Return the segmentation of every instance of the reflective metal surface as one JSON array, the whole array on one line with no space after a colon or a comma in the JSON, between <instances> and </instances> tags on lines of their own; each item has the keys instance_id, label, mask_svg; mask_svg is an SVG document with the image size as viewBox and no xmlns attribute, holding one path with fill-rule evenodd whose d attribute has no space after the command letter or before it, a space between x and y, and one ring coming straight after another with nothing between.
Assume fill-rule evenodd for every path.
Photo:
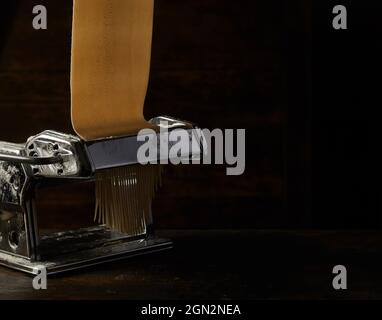
<instances>
[{"instance_id":1,"label":"reflective metal surface","mask_svg":"<svg viewBox=\"0 0 382 320\"><path fill-rule=\"evenodd\" d=\"M108 262L115 261L131 257L154 252L166 250L172 248L172 242L168 240L152 237L137 239L132 239L127 237L122 234L111 231L102 226L98 227L57 234L42 238L41 241L42 260L34 262L22 257L13 256L0 252L0 264L28 273L33 274L37 272L38 268L42 266L46 268L48 274L55 274Z\"/></svg>"},{"instance_id":2,"label":"reflective metal surface","mask_svg":"<svg viewBox=\"0 0 382 320\"><path fill-rule=\"evenodd\" d=\"M17 213L6 211L0 211L0 251L7 252L10 254L15 255L23 256L28 257L27 238L24 217L23 213Z\"/></svg>"},{"instance_id":3,"label":"reflective metal surface","mask_svg":"<svg viewBox=\"0 0 382 320\"><path fill-rule=\"evenodd\" d=\"M86 146L89 158L93 166L93 171L129 165L133 165L139 163L138 158L138 149L147 142L143 141L138 141L137 136L128 136L113 139L90 142ZM191 159L199 159L203 151L203 139L197 134L199 131L193 129L192 124L179 120L168 117L158 117L149 121L157 125L166 131L156 133L152 131L152 135L155 135L152 140L157 151L158 152L146 160L152 161L169 160L171 156L169 155L168 151L173 146L180 143L177 141L169 141L169 132L179 129L184 129L187 134L187 139L180 142L185 144L183 149L190 151L184 158ZM166 148L161 148L161 146L166 146ZM162 150L167 150L167 152L162 152Z\"/></svg>"},{"instance_id":4,"label":"reflective metal surface","mask_svg":"<svg viewBox=\"0 0 382 320\"><path fill-rule=\"evenodd\" d=\"M36 136L34 136L28 139L25 149L29 157L38 159L37 165L33 164L32 169L33 174L37 176L50 177L58 177L79 176L81 175L82 161L87 159L81 159L80 155L82 147L82 143L80 139L74 136L60 133L53 131L46 131ZM49 163L48 159L58 159L58 161L51 162ZM40 162L45 160L45 164Z\"/></svg>"},{"instance_id":5,"label":"reflective metal surface","mask_svg":"<svg viewBox=\"0 0 382 320\"><path fill-rule=\"evenodd\" d=\"M50 274L66 271L146 253L168 249L172 247L171 241L154 237L152 233L152 225L148 226L147 233L138 238L132 238L101 226L61 233L55 233L41 238L37 218L35 192L40 187L93 179L97 170L119 167L138 163L137 154L138 148L144 143L138 141L137 136L132 136L85 143L77 137L53 131L45 131L40 134L29 138L26 144L17 144L0 142L0 264L29 273L35 273L38 266L44 266ZM188 136L185 142L190 148L187 157L193 159L201 154L203 147L199 138L194 144L194 137L201 138L193 131L194 126L190 123L169 117L159 117L151 120L151 123L156 124L162 129L170 131L185 129ZM169 142L168 135L159 132L155 143L167 143L169 148L177 142ZM155 159L160 160L163 154L156 154Z\"/></svg>"}]
</instances>

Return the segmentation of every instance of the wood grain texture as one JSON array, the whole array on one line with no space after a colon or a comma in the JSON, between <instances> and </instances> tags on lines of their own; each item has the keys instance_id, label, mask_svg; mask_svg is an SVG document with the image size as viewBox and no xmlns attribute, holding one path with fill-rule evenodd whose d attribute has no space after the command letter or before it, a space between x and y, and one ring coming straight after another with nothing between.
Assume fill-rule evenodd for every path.
<instances>
[{"instance_id":1,"label":"wood grain texture","mask_svg":"<svg viewBox=\"0 0 382 320\"><path fill-rule=\"evenodd\" d=\"M48 280L48 291L35 291L32 287L32 277L0 267L0 299L43 299L47 300L84 299L130 299L134 300L153 299L224 300L253 299L382 299L381 252L382 242L381 233L369 232L256 231L247 230L205 231L174 231L162 231L161 235L173 238L176 244L175 250L148 256L144 256L50 278ZM349 272L349 290L332 290L332 268L340 263L346 265Z\"/></svg>"}]
</instances>

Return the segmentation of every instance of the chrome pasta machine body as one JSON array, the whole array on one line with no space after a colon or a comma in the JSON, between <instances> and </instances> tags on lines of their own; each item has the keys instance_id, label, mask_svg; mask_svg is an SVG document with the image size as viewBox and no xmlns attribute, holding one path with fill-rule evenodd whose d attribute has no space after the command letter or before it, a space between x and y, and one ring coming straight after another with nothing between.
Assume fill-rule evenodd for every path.
<instances>
[{"instance_id":1,"label":"chrome pasta machine body","mask_svg":"<svg viewBox=\"0 0 382 320\"><path fill-rule=\"evenodd\" d=\"M35 275L41 266L46 268L48 275L138 255L172 248L171 240L158 238L154 232L151 215L145 221L146 226L144 234L137 237L111 229L105 225L95 225L74 230L56 231L46 234L42 234L39 226L38 205L36 198L36 191L41 189L94 180L96 172L100 170L138 164L137 151L143 142L137 140L137 135L86 142L75 136L52 131L46 131L30 138L23 144L0 142L0 264ZM188 132L191 140L195 132L192 124L169 117L157 117L149 122L170 131L182 128ZM201 156L202 146L193 144L188 156L193 158ZM160 133L156 133L160 139L161 140Z\"/></svg>"}]
</instances>

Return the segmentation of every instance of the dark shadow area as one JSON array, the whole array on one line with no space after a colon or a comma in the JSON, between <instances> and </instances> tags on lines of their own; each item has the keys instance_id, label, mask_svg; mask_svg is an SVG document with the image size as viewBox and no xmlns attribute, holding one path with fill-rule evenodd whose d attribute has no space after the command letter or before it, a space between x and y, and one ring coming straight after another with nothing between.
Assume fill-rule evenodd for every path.
<instances>
[{"instance_id":1,"label":"dark shadow area","mask_svg":"<svg viewBox=\"0 0 382 320\"><path fill-rule=\"evenodd\" d=\"M2 12L4 12L1 19L0 20L0 38L1 40L0 45L0 59L4 47L7 45L7 42L10 31L12 27L12 23L15 19L20 0L16 0L12 1L9 1L3 4L2 5Z\"/></svg>"}]
</instances>

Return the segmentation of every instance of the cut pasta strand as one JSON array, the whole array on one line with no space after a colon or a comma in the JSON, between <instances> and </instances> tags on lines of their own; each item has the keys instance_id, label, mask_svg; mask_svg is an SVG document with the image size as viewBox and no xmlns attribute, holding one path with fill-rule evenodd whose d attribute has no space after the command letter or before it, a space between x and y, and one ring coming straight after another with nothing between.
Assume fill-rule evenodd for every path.
<instances>
[{"instance_id":1,"label":"cut pasta strand","mask_svg":"<svg viewBox=\"0 0 382 320\"><path fill-rule=\"evenodd\" d=\"M161 183L162 166L158 165L149 165L145 166L137 165L108 169L100 171L96 173L96 197L95 220L98 223L103 224L112 229L133 236L137 236L145 234L147 225L151 223L151 204L157 189Z\"/></svg>"}]
</instances>

